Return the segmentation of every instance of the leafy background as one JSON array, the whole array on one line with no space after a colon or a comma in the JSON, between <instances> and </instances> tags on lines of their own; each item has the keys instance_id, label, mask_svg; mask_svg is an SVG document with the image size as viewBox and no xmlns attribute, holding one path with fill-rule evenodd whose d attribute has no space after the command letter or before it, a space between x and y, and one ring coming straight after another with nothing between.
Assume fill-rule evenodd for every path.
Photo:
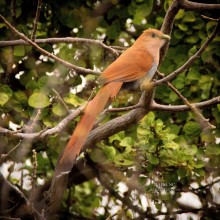
<instances>
[{"instance_id":1,"label":"leafy background","mask_svg":"<svg viewBox=\"0 0 220 220\"><path fill-rule=\"evenodd\" d=\"M114 196L114 192L134 202L147 213L168 212L179 208L184 214L184 210L178 200L183 192L190 192L197 196L203 210L202 215L208 219L214 219L215 213L219 211L218 183L208 185L220 177L220 148L218 142L213 141L203 135L199 125L192 112L155 112L148 113L140 122L100 143L85 154L93 165L93 168L99 172L98 179L92 179L72 187L66 193L61 209L66 213L73 213L82 217L104 219L113 215L118 219L132 219L138 217L137 212ZM94 74L79 75L60 64L41 54L29 45L0 46L0 124L2 128L13 129L21 129L26 132L38 132L55 126L67 115L69 110L77 108L88 100L98 75ZM147 28L160 28L167 10L173 1L133 0L125 1L111 0L102 2L89 0L85 1L74 0L54 1L43 1L36 34L36 38L70 37L88 38L102 40L106 45L125 47L131 45L138 36ZM78 119L69 124L61 133L53 135L39 141L24 140L16 151L11 154L9 160L1 165L9 172L7 177L13 184L18 184L20 188L28 197L31 193L31 184L23 185L20 174L13 178L13 173L16 169L21 171L28 180L33 179L32 174L33 167L32 150L35 149L37 156L37 187L42 187L52 175L59 154L65 145ZM176 16L172 33L172 38L167 55L160 67L160 71L167 75L175 70L187 61L201 46L214 29L216 22L203 19L200 14L217 18L219 11L194 12L181 9ZM220 89L220 67L219 63L220 53L219 44L220 38L218 35L202 55L187 70L182 73L173 81L173 85L192 103L208 100L219 95ZM102 71L117 57L103 48L93 44L79 43L71 44L65 43L51 44L40 44L44 49L73 64L86 68ZM10 1L0 0L0 13L24 35L30 37L32 30L38 1L22 0ZM160 85L155 92L155 99L158 103L175 105L182 104L182 100L171 90L165 85ZM215 137L220 139L220 103L202 111L205 117L216 126ZM133 94L124 91L113 104L114 107L124 107L137 103L140 93ZM6 154L18 143L18 139L10 135L1 135L0 154ZM19 39L1 23L0 28L0 41ZM123 113L111 113L104 120L108 121ZM219 1L207 1L207 3L220 3ZM123 194L121 184L127 189ZM210 207L217 210L211 214ZM134 179L134 185L130 184L130 179ZM108 186L104 185L103 180L107 182ZM162 188L158 183L164 184ZM134 188L140 189L135 192Z\"/></svg>"}]
</instances>

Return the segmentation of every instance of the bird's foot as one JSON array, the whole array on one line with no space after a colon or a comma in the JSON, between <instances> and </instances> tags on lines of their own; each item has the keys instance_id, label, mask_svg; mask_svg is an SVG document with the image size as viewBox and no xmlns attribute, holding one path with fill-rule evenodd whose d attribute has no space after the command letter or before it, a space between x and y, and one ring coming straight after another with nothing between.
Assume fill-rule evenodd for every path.
<instances>
[{"instance_id":1,"label":"bird's foot","mask_svg":"<svg viewBox=\"0 0 220 220\"><path fill-rule=\"evenodd\" d=\"M140 86L140 90L143 92L144 91L148 91L153 89L153 83L148 81L143 82Z\"/></svg>"}]
</instances>

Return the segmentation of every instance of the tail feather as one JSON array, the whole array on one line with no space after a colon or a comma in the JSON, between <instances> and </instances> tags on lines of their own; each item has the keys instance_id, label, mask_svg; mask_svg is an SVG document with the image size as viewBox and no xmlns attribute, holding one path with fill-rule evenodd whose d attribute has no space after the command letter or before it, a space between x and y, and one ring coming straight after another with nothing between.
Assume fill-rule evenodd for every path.
<instances>
[{"instance_id":1,"label":"tail feather","mask_svg":"<svg viewBox=\"0 0 220 220\"><path fill-rule=\"evenodd\" d=\"M71 137L55 170L55 172L48 195L49 199L46 198L44 202L49 201L47 213L50 215L50 213L55 213L59 207L65 188L66 189L68 181L68 172L70 172L77 156L78 156L86 140L88 135L91 130L98 115L104 108L109 99L110 98L114 98L117 94L122 86L122 82L111 82L102 87L94 98L88 104L85 110L85 112L79 123L77 125Z\"/></svg>"},{"instance_id":2,"label":"tail feather","mask_svg":"<svg viewBox=\"0 0 220 220\"><path fill-rule=\"evenodd\" d=\"M66 172L70 171L74 163L76 158L79 154L84 143L96 120L96 119L100 112L102 112L104 108L110 97L112 98L116 96L122 85L122 83L120 82L111 82L102 87L97 94L88 104L85 110L85 112L79 123L77 125L67 145L59 162L56 172L58 174L62 172Z\"/></svg>"}]
</instances>

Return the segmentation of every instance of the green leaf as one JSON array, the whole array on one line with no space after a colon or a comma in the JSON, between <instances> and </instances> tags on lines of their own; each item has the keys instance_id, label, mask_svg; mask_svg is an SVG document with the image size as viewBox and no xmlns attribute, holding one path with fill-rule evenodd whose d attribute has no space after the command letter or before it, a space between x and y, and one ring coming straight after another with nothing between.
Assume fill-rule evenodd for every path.
<instances>
[{"instance_id":1,"label":"green leaf","mask_svg":"<svg viewBox=\"0 0 220 220\"><path fill-rule=\"evenodd\" d=\"M204 161L196 161L195 166L195 168L200 169L198 168L203 168L205 165Z\"/></svg>"},{"instance_id":2,"label":"green leaf","mask_svg":"<svg viewBox=\"0 0 220 220\"><path fill-rule=\"evenodd\" d=\"M194 46L189 50L188 55L189 56L190 56L194 55L197 51L197 47L195 46Z\"/></svg>"},{"instance_id":3,"label":"green leaf","mask_svg":"<svg viewBox=\"0 0 220 220\"><path fill-rule=\"evenodd\" d=\"M177 29L175 30L174 31L174 36L178 39L182 39L184 37L185 33L182 31L178 29Z\"/></svg>"},{"instance_id":4,"label":"green leaf","mask_svg":"<svg viewBox=\"0 0 220 220\"><path fill-rule=\"evenodd\" d=\"M0 105L3 106L6 102L7 104L7 102L9 99L8 95L4 93L0 92Z\"/></svg>"},{"instance_id":5,"label":"green leaf","mask_svg":"<svg viewBox=\"0 0 220 220\"><path fill-rule=\"evenodd\" d=\"M192 29L198 30L202 29L205 25L204 21L202 19L198 18L197 18L192 27L194 28Z\"/></svg>"},{"instance_id":6,"label":"green leaf","mask_svg":"<svg viewBox=\"0 0 220 220\"><path fill-rule=\"evenodd\" d=\"M113 161L116 155L116 149L113 147L104 147L103 150L106 155L110 161Z\"/></svg>"},{"instance_id":7,"label":"green leaf","mask_svg":"<svg viewBox=\"0 0 220 220\"><path fill-rule=\"evenodd\" d=\"M120 143L121 146L128 147L132 147L134 144L134 140L130 137L126 137L123 139L122 140Z\"/></svg>"},{"instance_id":8,"label":"green leaf","mask_svg":"<svg viewBox=\"0 0 220 220\"><path fill-rule=\"evenodd\" d=\"M187 11L187 13L186 11L183 19L183 22L191 22L189 23L194 22L195 22L196 19L195 14L195 13L191 11Z\"/></svg>"},{"instance_id":9,"label":"green leaf","mask_svg":"<svg viewBox=\"0 0 220 220\"><path fill-rule=\"evenodd\" d=\"M205 152L207 156L220 155L220 145L218 144L209 144L206 148L206 152Z\"/></svg>"},{"instance_id":10,"label":"green leaf","mask_svg":"<svg viewBox=\"0 0 220 220\"><path fill-rule=\"evenodd\" d=\"M53 105L52 109L53 113L59 116L62 116L66 114L66 110L62 104L58 103L57 103Z\"/></svg>"},{"instance_id":11,"label":"green leaf","mask_svg":"<svg viewBox=\"0 0 220 220\"><path fill-rule=\"evenodd\" d=\"M135 24L141 24L142 20L148 16L151 12L153 8L153 0L149 0L144 4L140 5L136 7L136 9L134 13L134 17L133 22Z\"/></svg>"},{"instance_id":12,"label":"green leaf","mask_svg":"<svg viewBox=\"0 0 220 220\"><path fill-rule=\"evenodd\" d=\"M1 85L0 88L0 92L2 92L8 95L9 99L13 94L13 91L12 90L9 86L5 85Z\"/></svg>"},{"instance_id":13,"label":"green leaf","mask_svg":"<svg viewBox=\"0 0 220 220\"><path fill-rule=\"evenodd\" d=\"M216 138L212 130L206 129L204 130L203 130L200 136L201 136L202 141L206 142L207 143L214 143L216 139Z\"/></svg>"},{"instance_id":14,"label":"green leaf","mask_svg":"<svg viewBox=\"0 0 220 220\"><path fill-rule=\"evenodd\" d=\"M34 93L30 96L28 100L28 104L32 107L37 108L44 108L50 105L50 101L48 97L46 95L39 92L36 92Z\"/></svg>"},{"instance_id":15,"label":"green leaf","mask_svg":"<svg viewBox=\"0 0 220 220\"><path fill-rule=\"evenodd\" d=\"M69 93L65 98L64 96L64 101L69 104L74 105L72 106L77 107L83 104L84 102L84 100L79 98L78 96L72 93Z\"/></svg>"},{"instance_id":16,"label":"green leaf","mask_svg":"<svg viewBox=\"0 0 220 220\"><path fill-rule=\"evenodd\" d=\"M131 156L130 154L118 154L115 156L114 163L121 166L130 166L134 164L134 160Z\"/></svg>"},{"instance_id":17,"label":"green leaf","mask_svg":"<svg viewBox=\"0 0 220 220\"><path fill-rule=\"evenodd\" d=\"M200 76L200 73L199 73L197 68L190 68L190 69L187 75L187 79L192 80L199 80Z\"/></svg>"},{"instance_id":18,"label":"green leaf","mask_svg":"<svg viewBox=\"0 0 220 220\"><path fill-rule=\"evenodd\" d=\"M103 152L104 151L98 148L95 149L94 148L90 154L90 158L95 162L100 163L106 161L107 159L106 154Z\"/></svg>"},{"instance_id":19,"label":"green leaf","mask_svg":"<svg viewBox=\"0 0 220 220\"><path fill-rule=\"evenodd\" d=\"M198 174L198 175L202 177L205 176L205 172L204 169L200 168L202 169L194 169L194 172Z\"/></svg>"},{"instance_id":20,"label":"green leaf","mask_svg":"<svg viewBox=\"0 0 220 220\"><path fill-rule=\"evenodd\" d=\"M187 136L193 136L195 137L199 135L201 131L200 126L199 127L198 123L191 121L189 121L184 125L183 130Z\"/></svg>"},{"instance_id":21,"label":"green leaf","mask_svg":"<svg viewBox=\"0 0 220 220\"><path fill-rule=\"evenodd\" d=\"M137 133L139 138L146 138L146 136L147 136L152 133L147 129L140 126L137 128Z\"/></svg>"},{"instance_id":22,"label":"green leaf","mask_svg":"<svg viewBox=\"0 0 220 220\"><path fill-rule=\"evenodd\" d=\"M123 131L116 133L116 134L111 136L110 138L109 136L109 142L112 143L113 143L113 141L117 140L121 142L122 138L123 140L125 136L124 131Z\"/></svg>"},{"instance_id":23,"label":"green leaf","mask_svg":"<svg viewBox=\"0 0 220 220\"><path fill-rule=\"evenodd\" d=\"M182 9L180 9L176 15L175 18L176 20L180 19L184 17L185 11Z\"/></svg>"},{"instance_id":24,"label":"green leaf","mask_svg":"<svg viewBox=\"0 0 220 220\"><path fill-rule=\"evenodd\" d=\"M190 37L185 38L185 40L187 43L191 43L194 44L198 42L199 38L199 36L194 34L195 35L188 36Z\"/></svg>"},{"instance_id":25,"label":"green leaf","mask_svg":"<svg viewBox=\"0 0 220 220\"><path fill-rule=\"evenodd\" d=\"M181 75L173 81L174 85L177 89L183 89L185 86L185 76L181 77L183 76Z\"/></svg>"},{"instance_id":26,"label":"green leaf","mask_svg":"<svg viewBox=\"0 0 220 220\"><path fill-rule=\"evenodd\" d=\"M172 125L169 125L170 133L176 135L178 135L180 130L180 126L174 124L170 124ZM175 137L176 139L176 136Z\"/></svg>"},{"instance_id":27,"label":"green leaf","mask_svg":"<svg viewBox=\"0 0 220 220\"><path fill-rule=\"evenodd\" d=\"M43 121L44 125L46 125L48 127L53 127L55 123L53 122L55 121L53 121L48 118L44 118Z\"/></svg>"},{"instance_id":28,"label":"green leaf","mask_svg":"<svg viewBox=\"0 0 220 220\"><path fill-rule=\"evenodd\" d=\"M177 94L173 92L171 92L169 97L172 102L176 101L178 98Z\"/></svg>"},{"instance_id":29,"label":"green leaf","mask_svg":"<svg viewBox=\"0 0 220 220\"><path fill-rule=\"evenodd\" d=\"M14 93L15 98L21 103L24 104L26 103L28 99L26 94L24 94L26 93L22 91L18 91Z\"/></svg>"},{"instance_id":30,"label":"green leaf","mask_svg":"<svg viewBox=\"0 0 220 220\"><path fill-rule=\"evenodd\" d=\"M188 31L188 25L184 23L180 24L178 24L179 29L183 31L184 32Z\"/></svg>"},{"instance_id":31,"label":"green leaf","mask_svg":"<svg viewBox=\"0 0 220 220\"><path fill-rule=\"evenodd\" d=\"M179 149L180 148L179 144L172 141L167 143L163 146L166 148L175 149Z\"/></svg>"},{"instance_id":32,"label":"green leaf","mask_svg":"<svg viewBox=\"0 0 220 220\"><path fill-rule=\"evenodd\" d=\"M121 31L120 22L117 20L116 20L108 27L110 28L108 28L106 33L109 38L112 39L116 39L119 35Z\"/></svg>"},{"instance_id":33,"label":"green leaf","mask_svg":"<svg viewBox=\"0 0 220 220\"><path fill-rule=\"evenodd\" d=\"M177 174L181 177L185 177L187 174L187 170L183 168L179 168L177 171Z\"/></svg>"},{"instance_id":34,"label":"green leaf","mask_svg":"<svg viewBox=\"0 0 220 220\"><path fill-rule=\"evenodd\" d=\"M190 155L194 156L197 152L197 146L196 145L193 145L189 146L186 150L186 154L188 155Z\"/></svg>"},{"instance_id":35,"label":"green leaf","mask_svg":"<svg viewBox=\"0 0 220 220\"><path fill-rule=\"evenodd\" d=\"M22 57L25 56L25 50L23 45L17 45L19 46L15 46L14 49L14 56Z\"/></svg>"},{"instance_id":36,"label":"green leaf","mask_svg":"<svg viewBox=\"0 0 220 220\"><path fill-rule=\"evenodd\" d=\"M152 155L149 155L148 158L150 163L154 165L155 165L159 164L159 160L156 156Z\"/></svg>"},{"instance_id":37,"label":"green leaf","mask_svg":"<svg viewBox=\"0 0 220 220\"><path fill-rule=\"evenodd\" d=\"M141 126L145 127L146 126L147 127L152 126L152 125L155 120L155 116L153 112L149 112L141 121Z\"/></svg>"}]
</instances>

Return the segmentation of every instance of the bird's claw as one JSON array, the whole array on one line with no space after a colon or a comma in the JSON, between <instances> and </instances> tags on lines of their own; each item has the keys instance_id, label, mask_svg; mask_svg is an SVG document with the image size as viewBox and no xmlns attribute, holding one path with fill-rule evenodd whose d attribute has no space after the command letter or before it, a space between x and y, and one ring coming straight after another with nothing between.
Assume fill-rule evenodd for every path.
<instances>
[{"instance_id":1,"label":"bird's claw","mask_svg":"<svg viewBox=\"0 0 220 220\"><path fill-rule=\"evenodd\" d=\"M153 83L149 82L150 81L146 81L144 82L140 85L140 89L143 93L143 91L148 91L152 89L153 87Z\"/></svg>"}]
</instances>

